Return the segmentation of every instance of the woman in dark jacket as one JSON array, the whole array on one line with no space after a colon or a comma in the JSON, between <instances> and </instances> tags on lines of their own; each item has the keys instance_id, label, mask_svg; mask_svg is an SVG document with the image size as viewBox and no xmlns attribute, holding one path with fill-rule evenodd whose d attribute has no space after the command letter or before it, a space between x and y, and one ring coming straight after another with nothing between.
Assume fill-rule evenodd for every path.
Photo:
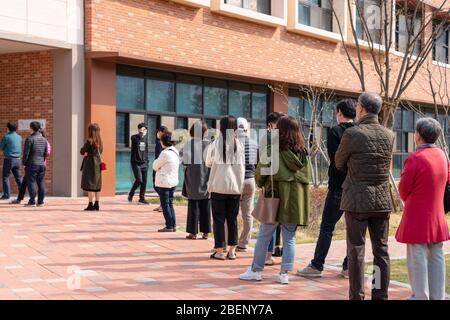
<instances>
[{"instance_id":1,"label":"woman in dark jacket","mask_svg":"<svg viewBox=\"0 0 450 320\"><path fill-rule=\"evenodd\" d=\"M200 232L203 233L202 239L208 239L208 235L211 231L211 213L210 196L207 190L207 186L210 170L205 164L203 158L203 154L209 143L204 138L207 128L206 122L199 120L192 125L190 132L191 140L186 143L182 150L182 160L184 167L184 175L183 196L188 197L187 230L187 239L196 239L200 227Z\"/></svg>"},{"instance_id":2,"label":"woman in dark jacket","mask_svg":"<svg viewBox=\"0 0 450 320\"><path fill-rule=\"evenodd\" d=\"M94 123L89 125L88 130L88 139L79 152L84 156L82 167L81 169L82 173L81 188L88 193L89 203L85 211L99 211L99 198L102 185L101 162L102 164L101 156L103 149L102 141L98 124ZM93 203L94 197L95 195L95 203Z\"/></svg>"}]
</instances>

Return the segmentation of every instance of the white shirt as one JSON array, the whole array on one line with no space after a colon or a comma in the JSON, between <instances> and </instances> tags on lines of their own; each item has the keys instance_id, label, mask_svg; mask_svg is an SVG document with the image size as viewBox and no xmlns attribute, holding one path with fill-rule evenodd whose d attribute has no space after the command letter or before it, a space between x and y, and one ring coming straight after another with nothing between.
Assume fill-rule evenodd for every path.
<instances>
[{"instance_id":1,"label":"white shirt","mask_svg":"<svg viewBox=\"0 0 450 320\"><path fill-rule=\"evenodd\" d=\"M155 179L155 186L162 188L172 188L177 186L179 182L178 177L180 160L178 151L175 147L171 146L163 150L158 158L154 160L153 164L153 168L156 172Z\"/></svg>"}]
</instances>

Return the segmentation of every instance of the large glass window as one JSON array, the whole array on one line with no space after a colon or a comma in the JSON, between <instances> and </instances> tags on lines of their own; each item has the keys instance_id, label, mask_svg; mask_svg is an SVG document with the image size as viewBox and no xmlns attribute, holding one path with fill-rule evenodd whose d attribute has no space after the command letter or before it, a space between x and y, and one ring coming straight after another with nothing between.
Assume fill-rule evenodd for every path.
<instances>
[{"instance_id":1,"label":"large glass window","mask_svg":"<svg viewBox=\"0 0 450 320\"><path fill-rule=\"evenodd\" d=\"M395 40L396 50L402 52L406 52L407 45L412 45L414 42L413 54L418 55L421 49L421 42L420 35L415 42L415 37L419 34L421 27L421 18L419 14L415 13L415 10L409 10L404 8L404 6L397 6L396 13L396 19Z\"/></svg>"},{"instance_id":2,"label":"large glass window","mask_svg":"<svg viewBox=\"0 0 450 320\"><path fill-rule=\"evenodd\" d=\"M299 23L332 32L332 23L333 19L332 8L332 1L328 0L299 0L299 7L298 17Z\"/></svg>"},{"instance_id":3,"label":"large glass window","mask_svg":"<svg viewBox=\"0 0 450 320\"><path fill-rule=\"evenodd\" d=\"M204 96L204 111L205 115L219 116L227 113L227 94L228 94L226 81L211 79L205 79Z\"/></svg>"},{"instance_id":4,"label":"large glass window","mask_svg":"<svg viewBox=\"0 0 450 320\"><path fill-rule=\"evenodd\" d=\"M176 97L176 108L177 112L181 113L192 114L202 114L202 85L201 78L197 77L183 76L177 76Z\"/></svg>"},{"instance_id":5,"label":"large glass window","mask_svg":"<svg viewBox=\"0 0 450 320\"><path fill-rule=\"evenodd\" d=\"M254 11L265 14L270 15L271 13L271 0L225 0L225 3Z\"/></svg>"},{"instance_id":6,"label":"large glass window","mask_svg":"<svg viewBox=\"0 0 450 320\"><path fill-rule=\"evenodd\" d=\"M116 104L119 109L144 109L144 79L135 77L118 75L116 78Z\"/></svg>"},{"instance_id":7,"label":"large glass window","mask_svg":"<svg viewBox=\"0 0 450 320\"><path fill-rule=\"evenodd\" d=\"M450 38L450 26L448 26L444 28L442 32L438 32L436 39L434 42L433 53L433 60L447 64L449 63L449 50L450 42L449 44ZM439 21L434 24L434 28L437 28L437 25L439 25Z\"/></svg>"},{"instance_id":8,"label":"large glass window","mask_svg":"<svg viewBox=\"0 0 450 320\"><path fill-rule=\"evenodd\" d=\"M148 128L149 158L153 159L156 140L156 129L162 124L172 131L176 129L189 129L196 119L204 119L210 128L217 128L219 119L223 116L229 114L239 117L246 117L254 128L265 127L266 114L269 109L269 96L270 92L266 86L209 78L122 66L118 66L116 87L117 93L116 142L117 155L116 190L120 192L127 191L134 180L130 165L130 137L137 132L137 125L142 122L147 122ZM180 172L180 188L183 180L181 167ZM180 139L184 139L185 135L181 133Z\"/></svg>"},{"instance_id":9,"label":"large glass window","mask_svg":"<svg viewBox=\"0 0 450 320\"><path fill-rule=\"evenodd\" d=\"M250 86L246 84L236 83L231 83L229 91L229 114L238 117L251 118L251 95Z\"/></svg>"},{"instance_id":10,"label":"large glass window","mask_svg":"<svg viewBox=\"0 0 450 320\"><path fill-rule=\"evenodd\" d=\"M382 28L383 24L381 12L381 0L355 0L356 20L356 32L358 39L366 41L381 44L382 40Z\"/></svg>"}]
</instances>

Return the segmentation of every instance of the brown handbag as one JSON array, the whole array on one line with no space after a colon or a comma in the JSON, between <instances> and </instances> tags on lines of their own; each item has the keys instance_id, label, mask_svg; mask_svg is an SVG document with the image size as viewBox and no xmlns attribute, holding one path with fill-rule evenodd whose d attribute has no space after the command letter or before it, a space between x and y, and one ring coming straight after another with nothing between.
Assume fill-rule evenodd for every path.
<instances>
[{"instance_id":1,"label":"brown handbag","mask_svg":"<svg viewBox=\"0 0 450 320\"><path fill-rule=\"evenodd\" d=\"M280 199L274 197L273 184L273 175L271 175L271 197L265 197L265 188L262 188L256 205L251 215L262 224L277 224L278 211L280 202Z\"/></svg>"}]
</instances>

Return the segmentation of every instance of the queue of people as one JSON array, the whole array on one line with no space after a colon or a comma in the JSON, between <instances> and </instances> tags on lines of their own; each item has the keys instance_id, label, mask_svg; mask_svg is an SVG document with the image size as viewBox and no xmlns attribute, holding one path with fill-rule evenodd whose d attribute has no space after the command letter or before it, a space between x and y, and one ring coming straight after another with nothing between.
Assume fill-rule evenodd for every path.
<instances>
[{"instance_id":1,"label":"queue of people","mask_svg":"<svg viewBox=\"0 0 450 320\"><path fill-rule=\"evenodd\" d=\"M268 116L266 133L259 142L264 142L265 148L259 148L258 142L250 133L250 127L246 119L226 116L219 120L219 129L211 140L207 138L208 128L204 120L195 121L189 131L190 139L179 151L175 144L173 133L163 126L157 130L157 154L152 164L154 188L158 195L165 224L158 232L177 232L177 220L173 203L175 190L179 183L179 169L182 164L184 176L182 195L188 199L186 239L195 240L200 232L203 240L213 231L214 248L210 258L217 260L237 260L239 252L248 252L255 217L261 220L251 265L238 278L247 281L262 281L264 266L276 264L273 256L281 256L280 271L276 280L282 284L289 284L289 275L294 269L297 229L309 225L311 205L310 200L311 163L299 120L276 111ZM387 300L390 279L390 260L388 246L390 214L392 210L390 175L395 134L379 123L378 117L383 103L379 95L363 91L357 101L346 99L338 102L336 106L337 125L328 131L327 150L330 161L328 187L317 244L311 262L304 268L297 271L297 275L308 278L321 277L337 222L345 215L347 252L342 264L342 276L349 279L349 300L365 300L365 254L366 234L368 229L373 253L374 279L371 298L375 300ZM423 118L417 121L415 137L416 151L407 158L400 180L399 192L405 208L396 236L397 241L407 244L407 264L412 293L411 299L445 300L445 262L442 244L450 239L443 202L444 191L450 182L450 164L444 152L435 145L443 131L438 121L431 118ZM32 122L22 155L22 141L15 124L7 123L8 132L0 144L5 156L3 167L3 201L10 198L9 176L12 172L20 192L14 203L21 203L27 188L30 196L27 206L43 206L45 197L45 170L51 148L38 122ZM102 185L102 171L107 169L102 157L103 145L98 124L88 125L88 138L79 153L83 156L81 186L88 196L86 211L99 211ZM137 126L138 133L131 137L131 166L135 179L127 200L132 203L135 193L139 188L139 204L149 205L145 198L149 165L148 150L148 128L144 122ZM238 234L239 211L242 217L242 233ZM262 189L255 208L256 188ZM25 173L23 179L20 174L21 158Z\"/></svg>"}]
</instances>

